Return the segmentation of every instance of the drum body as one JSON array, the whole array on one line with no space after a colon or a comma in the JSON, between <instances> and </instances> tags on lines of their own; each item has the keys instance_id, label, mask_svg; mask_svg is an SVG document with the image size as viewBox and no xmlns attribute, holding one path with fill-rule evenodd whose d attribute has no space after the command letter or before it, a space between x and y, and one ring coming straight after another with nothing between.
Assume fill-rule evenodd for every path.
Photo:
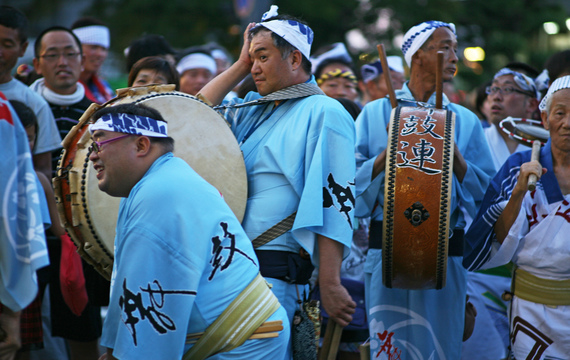
<instances>
[{"instance_id":1,"label":"drum body","mask_svg":"<svg viewBox=\"0 0 570 360\"><path fill-rule=\"evenodd\" d=\"M240 148L226 121L209 106L192 96L179 92L173 91L173 86L165 85L125 89L120 90L118 97L101 106L94 104L87 110L78 123L69 133L63 141L63 150L54 184L54 188L60 216L65 227L78 248L78 252L106 278L110 279L113 261L115 230L120 198L112 197L99 190L95 171L89 159L89 147L92 142L88 129L92 114L101 107L112 106L128 103L143 104L158 110L167 122L169 134L175 141L174 155L183 159L201 176L220 191L237 218L241 221L244 215L247 198L247 182L245 166Z\"/></svg>"},{"instance_id":2,"label":"drum body","mask_svg":"<svg viewBox=\"0 0 570 360\"><path fill-rule=\"evenodd\" d=\"M389 130L386 160L386 171L382 251L383 257L383 281L386 287L409 289L442 289L445 285L448 245L454 140L454 126L455 116L452 112L439 109L419 107L397 107L392 112Z\"/></svg>"}]
</instances>

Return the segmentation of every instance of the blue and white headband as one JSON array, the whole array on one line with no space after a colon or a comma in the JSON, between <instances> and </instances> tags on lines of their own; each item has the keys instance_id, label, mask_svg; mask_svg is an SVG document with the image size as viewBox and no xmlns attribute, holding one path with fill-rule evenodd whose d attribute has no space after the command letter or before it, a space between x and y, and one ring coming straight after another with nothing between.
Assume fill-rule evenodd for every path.
<instances>
[{"instance_id":1,"label":"blue and white headband","mask_svg":"<svg viewBox=\"0 0 570 360\"><path fill-rule=\"evenodd\" d=\"M456 36L455 26L453 23L449 23L438 21L427 21L413 27L404 35L402 47L401 48L408 66L411 67L411 61L412 57L417 51L427 40L437 28L444 27L448 27Z\"/></svg>"},{"instance_id":2,"label":"blue and white headband","mask_svg":"<svg viewBox=\"0 0 570 360\"><path fill-rule=\"evenodd\" d=\"M255 25L254 28L262 26L275 33L297 49L308 59L310 59L310 52L312 43L314 38L314 34L311 28L296 21L290 20L277 20L263 21L278 15L278 6L272 5L269 11L262 16L262 22Z\"/></svg>"},{"instance_id":3,"label":"blue and white headband","mask_svg":"<svg viewBox=\"0 0 570 360\"><path fill-rule=\"evenodd\" d=\"M494 80L500 77L506 75L513 75L514 81L522 90L535 94L535 96L538 100L540 98L540 94L534 80L530 77L526 75L508 68L503 68L496 73L493 79Z\"/></svg>"},{"instance_id":4,"label":"blue and white headband","mask_svg":"<svg viewBox=\"0 0 570 360\"><path fill-rule=\"evenodd\" d=\"M549 104L551 98L554 93L560 90L570 88L570 76L565 76L556 79L551 85L547 93L539 104L539 108L541 112L546 111Z\"/></svg>"},{"instance_id":5,"label":"blue and white headband","mask_svg":"<svg viewBox=\"0 0 570 360\"><path fill-rule=\"evenodd\" d=\"M318 56L313 57L310 59L312 66L312 73L314 74L321 63L326 60L331 59L340 59L349 64L352 64L352 59L345 45L341 41L333 44L332 48Z\"/></svg>"},{"instance_id":6,"label":"blue and white headband","mask_svg":"<svg viewBox=\"0 0 570 360\"><path fill-rule=\"evenodd\" d=\"M361 68L361 73L364 84L372 80L379 76L383 73L382 65L380 60L367 64L363 65ZM397 56L388 56L387 59L389 69L397 72L404 73L404 70L401 57Z\"/></svg>"},{"instance_id":7,"label":"blue and white headband","mask_svg":"<svg viewBox=\"0 0 570 360\"><path fill-rule=\"evenodd\" d=\"M167 132L167 123L143 116L120 113L118 114L105 114L93 124L89 125L89 131L92 135L95 131L100 130L152 137L159 137L164 138L168 137Z\"/></svg>"}]
</instances>

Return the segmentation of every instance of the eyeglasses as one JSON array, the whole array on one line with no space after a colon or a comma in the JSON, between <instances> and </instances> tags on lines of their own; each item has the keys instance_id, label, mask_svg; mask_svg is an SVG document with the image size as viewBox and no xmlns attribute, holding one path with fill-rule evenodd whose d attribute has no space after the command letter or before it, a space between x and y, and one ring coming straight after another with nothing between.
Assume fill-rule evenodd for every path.
<instances>
[{"instance_id":1,"label":"eyeglasses","mask_svg":"<svg viewBox=\"0 0 570 360\"><path fill-rule=\"evenodd\" d=\"M65 53L53 53L41 55L39 57L43 58L46 62L54 62L58 60L62 55L67 61L74 60L81 53L77 52L67 52Z\"/></svg>"},{"instance_id":2,"label":"eyeglasses","mask_svg":"<svg viewBox=\"0 0 570 360\"><path fill-rule=\"evenodd\" d=\"M534 97L534 95L527 91L523 91L515 88L511 86L512 87L507 87L501 88L497 86L487 86L485 90L486 94L490 95L499 93L502 95L508 95L516 92L517 93L523 94L532 97Z\"/></svg>"},{"instance_id":3,"label":"eyeglasses","mask_svg":"<svg viewBox=\"0 0 570 360\"><path fill-rule=\"evenodd\" d=\"M101 148L103 144L109 143L126 137L133 135L131 134L128 134L120 136L110 139L99 142L97 141L93 141L92 145L89 147L89 151L98 153L101 152Z\"/></svg>"}]
</instances>

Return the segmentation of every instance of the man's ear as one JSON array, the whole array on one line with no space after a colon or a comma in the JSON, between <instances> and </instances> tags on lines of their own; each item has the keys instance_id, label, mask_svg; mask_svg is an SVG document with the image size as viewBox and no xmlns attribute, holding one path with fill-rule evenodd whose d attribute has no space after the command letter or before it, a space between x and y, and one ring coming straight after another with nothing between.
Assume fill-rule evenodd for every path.
<instances>
[{"instance_id":1,"label":"man's ear","mask_svg":"<svg viewBox=\"0 0 570 360\"><path fill-rule=\"evenodd\" d=\"M43 75L39 66L39 58L35 57L33 59L33 65L35 70L38 75Z\"/></svg>"},{"instance_id":2,"label":"man's ear","mask_svg":"<svg viewBox=\"0 0 570 360\"><path fill-rule=\"evenodd\" d=\"M302 59L302 53L298 50L294 50L291 54L291 63L293 70L296 70L301 67Z\"/></svg>"},{"instance_id":3,"label":"man's ear","mask_svg":"<svg viewBox=\"0 0 570 360\"><path fill-rule=\"evenodd\" d=\"M541 111L541 116L543 127L547 130L549 130L548 117L546 111Z\"/></svg>"},{"instance_id":4,"label":"man's ear","mask_svg":"<svg viewBox=\"0 0 570 360\"><path fill-rule=\"evenodd\" d=\"M137 155L142 157L147 155L150 153L151 145L151 141L149 137L145 136L139 136L136 140L135 145L136 143Z\"/></svg>"},{"instance_id":5,"label":"man's ear","mask_svg":"<svg viewBox=\"0 0 570 360\"><path fill-rule=\"evenodd\" d=\"M30 42L26 41L22 43L20 48L20 52L18 56L21 57L23 57L27 49L29 43Z\"/></svg>"}]
</instances>

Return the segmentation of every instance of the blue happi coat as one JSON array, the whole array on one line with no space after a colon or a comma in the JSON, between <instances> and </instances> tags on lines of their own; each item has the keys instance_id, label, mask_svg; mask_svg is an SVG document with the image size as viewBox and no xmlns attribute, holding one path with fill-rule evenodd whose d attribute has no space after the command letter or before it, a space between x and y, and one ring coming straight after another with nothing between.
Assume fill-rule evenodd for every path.
<instances>
[{"instance_id":1,"label":"blue happi coat","mask_svg":"<svg viewBox=\"0 0 570 360\"><path fill-rule=\"evenodd\" d=\"M369 249L365 269L366 300L370 334L371 356L375 359L394 359L399 355L403 359L459 359L463 333L466 286L466 272L461 263L461 257L448 257L446 285L442 290L415 290L387 289L382 282L382 249ZM475 114L460 105L450 103L444 94L443 105L456 114L455 131L455 143L467 163L467 171L462 183L453 175L452 195L450 201L451 216L450 229L463 229L466 223L465 215L474 217L494 170L489 148L479 121ZM392 109L388 97L367 104L356 121L357 142L356 147L357 170L356 181L357 200L356 216L361 217L371 216L373 220L383 221L384 170L372 181L373 160L387 147L387 129ZM396 94L399 104L405 106L417 106L406 83ZM428 104L435 104L435 94L430 97Z\"/></svg>"},{"instance_id":2,"label":"blue happi coat","mask_svg":"<svg viewBox=\"0 0 570 360\"><path fill-rule=\"evenodd\" d=\"M38 288L36 270L48 265L49 261L45 240L44 227L51 225L45 194L33 168L32 158L26 133L20 121L4 96L0 92L0 141L2 154L0 158L0 293L0 302L7 306L13 311L21 310L31 303L37 295Z\"/></svg>"},{"instance_id":3,"label":"blue happi coat","mask_svg":"<svg viewBox=\"0 0 570 360\"><path fill-rule=\"evenodd\" d=\"M180 359L190 345L185 344L187 333L203 332L253 279L259 272L258 264L251 244L235 216L216 189L205 181L181 159L167 153L155 161L144 176L133 188L128 197L121 201L116 229L114 265L109 306L103 329L101 345L113 349L114 356L121 359ZM281 306L267 321L282 320L284 328L276 339L250 340L233 350L210 358L218 359L266 358L278 351L284 353L289 339L289 324L285 311Z\"/></svg>"}]
</instances>

